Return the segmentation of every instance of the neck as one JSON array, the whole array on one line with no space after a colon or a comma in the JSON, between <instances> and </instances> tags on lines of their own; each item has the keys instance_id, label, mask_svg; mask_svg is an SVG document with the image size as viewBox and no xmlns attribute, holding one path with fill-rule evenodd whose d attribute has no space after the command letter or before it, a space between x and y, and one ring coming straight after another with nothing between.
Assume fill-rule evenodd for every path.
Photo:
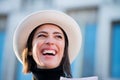
<instances>
[{"instance_id":1,"label":"neck","mask_svg":"<svg viewBox=\"0 0 120 80\"><path fill-rule=\"evenodd\" d=\"M61 66L58 67L53 69L40 69L36 67L33 69L32 68L33 77L37 80L59 80L61 76L65 77L65 75L63 71L63 67Z\"/></svg>"}]
</instances>

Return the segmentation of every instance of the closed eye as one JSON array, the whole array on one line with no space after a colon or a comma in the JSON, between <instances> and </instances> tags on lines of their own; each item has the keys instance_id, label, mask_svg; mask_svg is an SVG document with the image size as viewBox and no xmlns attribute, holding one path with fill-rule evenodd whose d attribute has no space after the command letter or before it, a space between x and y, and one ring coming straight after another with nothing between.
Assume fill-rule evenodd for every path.
<instances>
[{"instance_id":1,"label":"closed eye","mask_svg":"<svg viewBox=\"0 0 120 80\"><path fill-rule=\"evenodd\" d=\"M47 37L47 36L43 34L40 34L36 36L39 38L43 38Z\"/></svg>"},{"instance_id":2,"label":"closed eye","mask_svg":"<svg viewBox=\"0 0 120 80\"><path fill-rule=\"evenodd\" d=\"M58 39L62 39L63 37L60 35L56 35L57 40Z\"/></svg>"}]
</instances>

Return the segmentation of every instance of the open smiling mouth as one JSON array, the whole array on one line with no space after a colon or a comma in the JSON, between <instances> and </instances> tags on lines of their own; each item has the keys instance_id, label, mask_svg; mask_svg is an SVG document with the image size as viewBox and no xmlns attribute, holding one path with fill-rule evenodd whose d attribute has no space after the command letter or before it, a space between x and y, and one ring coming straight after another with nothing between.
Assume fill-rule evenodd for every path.
<instances>
[{"instance_id":1,"label":"open smiling mouth","mask_svg":"<svg viewBox=\"0 0 120 80\"><path fill-rule=\"evenodd\" d=\"M56 51L54 50L44 50L43 53L43 55L47 55L54 56L56 55Z\"/></svg>"}]
</instances>

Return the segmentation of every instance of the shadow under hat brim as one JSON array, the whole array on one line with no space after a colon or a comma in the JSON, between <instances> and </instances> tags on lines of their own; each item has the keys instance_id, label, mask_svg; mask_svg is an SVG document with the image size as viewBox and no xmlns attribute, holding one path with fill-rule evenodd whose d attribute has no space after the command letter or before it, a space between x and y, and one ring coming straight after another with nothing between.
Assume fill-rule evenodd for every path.
<instances>
[{"instance_id":1,"label":"shadow under hat brim","mask_svg":"<svg viewBox=\"0 0 120 80\"><path fill-rule=\"evenodd\" d=\"M15 30L13 41L13 49L14 47L15 54L20 62L22 63L22 60L21 55L23 51L26 46L27 41L30 33L38 26L42 24L49 23L55 24L59 26L64 30L67 35L69 43L68 50L70 62L71 64L79 52L81 46L82 38L80 28L79 26L74 19L73 19L69 16L61 12L52 10L44 10L46 11L42 11L34 13L24 18L17 27L16 32Z\"/></svg>"}]
</instances>

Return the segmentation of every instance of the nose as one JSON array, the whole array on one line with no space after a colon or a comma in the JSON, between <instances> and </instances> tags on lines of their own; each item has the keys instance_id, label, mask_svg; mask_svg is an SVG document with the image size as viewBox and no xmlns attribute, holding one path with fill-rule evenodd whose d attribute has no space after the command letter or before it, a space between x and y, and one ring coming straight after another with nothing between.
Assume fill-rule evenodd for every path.
<instances>
[{"instance_id":1,"label":"nose","mask_svg":"<svg viewBox=\"0 0 120 80\"><path fill-rule=\"evenodd\" d=\"M50 45L54 45L55 41L52 37L48 37L45 41L46 44Z\"/></svg>"}]
</instances>

